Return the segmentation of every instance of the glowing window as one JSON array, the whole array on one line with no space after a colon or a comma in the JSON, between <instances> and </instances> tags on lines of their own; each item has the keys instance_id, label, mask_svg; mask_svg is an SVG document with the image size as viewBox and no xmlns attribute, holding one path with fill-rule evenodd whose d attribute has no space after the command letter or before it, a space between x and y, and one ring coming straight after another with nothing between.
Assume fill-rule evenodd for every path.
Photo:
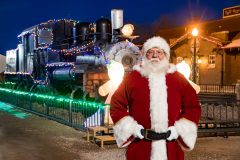
<instances>
[{"instance_id":1,"label":"glowing window","mask_svg":"<svg viewBox=\"0 0 240 160\"><path fill-rule=\"evenodd\" d=\"M215 64L216 62L216 55L209 55L208 62L208 64Z\"/></svg>"}]
</instances>

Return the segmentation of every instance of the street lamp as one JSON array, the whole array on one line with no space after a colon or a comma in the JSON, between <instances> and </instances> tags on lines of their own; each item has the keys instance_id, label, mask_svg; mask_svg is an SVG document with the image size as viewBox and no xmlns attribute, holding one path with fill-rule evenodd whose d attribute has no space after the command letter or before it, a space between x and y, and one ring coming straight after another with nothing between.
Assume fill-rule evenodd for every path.
<instances>
[{"instance_id":1,"label":"street lamp","mask_svg":"<svg viewBox=\"0 0 240 160\"><path fill-rule=\"evenodd\" d=\"M194 38L193 54L193 69L192 67L193 73L192 71L193 82L196 83L196 47L197 49L196 43L196 39L198 35L198 31L197 28L195 28L192 30L192 34Z\"/></svg>"}]
</instances>

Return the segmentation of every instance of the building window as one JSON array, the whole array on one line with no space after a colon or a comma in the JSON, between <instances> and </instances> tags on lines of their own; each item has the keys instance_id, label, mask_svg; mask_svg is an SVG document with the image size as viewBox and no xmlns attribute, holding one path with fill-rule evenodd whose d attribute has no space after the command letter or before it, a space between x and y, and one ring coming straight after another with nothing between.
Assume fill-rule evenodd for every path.
<instances>
[{"instance_id":1,"label":"building window","mask_svg":"<svg viewBox=\"0 0 240 160\"><path fill-rule=\"evenodd\" d=\"M208 68L215 68L216 60L216 55L209 55L208 62Z\"/></svg>"}]
</instances>

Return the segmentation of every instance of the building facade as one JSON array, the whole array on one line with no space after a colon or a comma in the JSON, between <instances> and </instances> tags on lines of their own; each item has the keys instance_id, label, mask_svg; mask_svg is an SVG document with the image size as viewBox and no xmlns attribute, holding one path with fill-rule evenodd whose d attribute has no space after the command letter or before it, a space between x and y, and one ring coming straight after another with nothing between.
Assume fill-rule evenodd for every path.
<instances>
[{"instance_id":1,"label":"building facade","mask_svg":"<svg viewBox=\"0 0 240 160\"><path fill-rule=\"evenodd\" d=\"M161 30L155 34L162 36L169 41L171 48L171 59L173 63L177 64L183 60L191 66L192 70L195 63L196 68L196 72L195 76L197 84L205 84L228 85L233 85L237 83L237 80L240 80L240 6L235 6L237 7L228 8L227 12L223 11L223 19L199 23L166 30ZM199 30L198 36L194 37L191 32L195 26ZM235 9L235 12L230 12L230 9ZM229 13L238 13L235 15L229 15ZM239 12L236 12L236 9L239 9ZM228 14L226 17L226 12ZM194 43L194 38L196 40Z\"/></svg>"}]
</instances>

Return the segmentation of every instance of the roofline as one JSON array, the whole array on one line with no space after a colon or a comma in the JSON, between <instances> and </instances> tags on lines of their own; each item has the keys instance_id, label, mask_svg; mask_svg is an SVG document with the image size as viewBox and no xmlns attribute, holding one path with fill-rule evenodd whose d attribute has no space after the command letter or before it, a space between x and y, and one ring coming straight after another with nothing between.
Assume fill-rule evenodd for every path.
<instances>
[{"instance_id":1,"label":"roofline","mask_svg":"<svg viewBox=\"0 0 240 160\"><path fill-rule=\"evenodd\" d=\"M221 29L222 25L229 21L233 22L240 21L240 16L236 16L234 17L223 18L221 19L215 20L205 21L198 23L196 23L197 25L192 24L184 25L168 29L163 29L156 32L157 35L163 36L163 37L168 39L173 38L179 37L183 35L193 28L195 27L204 29L205 28L208 26L211 34L212 32L213 34L214 31L213 27L218 25L219 24L218 29L217 27L216 32L225 31L227 30L225 28L229 29L230 31L234 31L238 28L240 28L240 24L239 22L237 26L230 26L234 29L230 30L231 29L229 26L225 26L225 24L222 30ZM211 27L212 25L212 29Z\"/></svg>"}]
</instances>

